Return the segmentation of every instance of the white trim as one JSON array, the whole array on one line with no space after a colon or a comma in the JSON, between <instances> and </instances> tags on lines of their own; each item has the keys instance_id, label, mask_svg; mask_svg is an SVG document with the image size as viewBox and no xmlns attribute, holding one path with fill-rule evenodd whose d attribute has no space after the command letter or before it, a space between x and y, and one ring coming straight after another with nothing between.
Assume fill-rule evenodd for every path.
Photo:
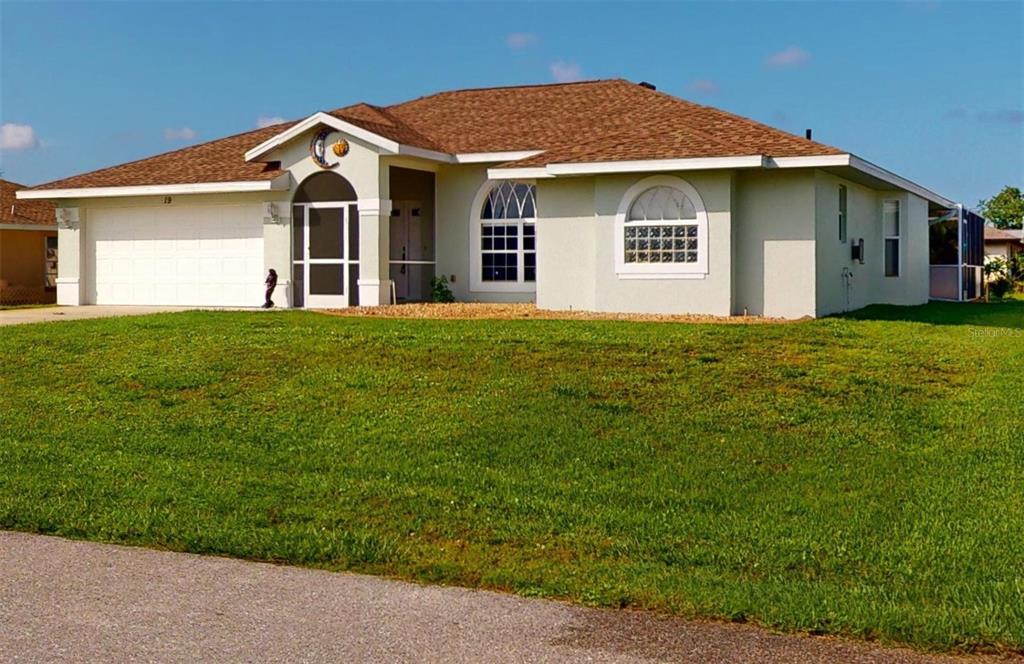
<instances>
[{"instance_id":1,"label":"white trim","mask_svg":"<svg viewBox=\"0 0 1024 664\"><path fill-rule=\"evenodd\" d=\"M290 187L289 177L286 173L272 180L256 181L242 181L215 183L198 183L107 187L36 190L23 190L16 193L17 199L43 199L121 197L225 193L261 192L286 190Z\"/></svg>"},{"instance_id":2,"label":"white trim","mask_svg":"<svg viewBox=\"0 0 1024 664\"><path fill-rule=\"evenodd\" d=\"M730 157L708 157L673 159L618 161L612 161L585 163L554 163L541 167L514 167L488 169L489 179L515 179L549 177L564 175L592 175L622 173L720 169L733 168L760 168L765 166L765 158L761 155Z\"/></svg>"},{"instance_id":3,"label":"white trim","mask_svg":"<svg viewBox=\"0 0 1024 664\"><path fill-rule=\"evenodd\" d=\"M0 230L13 230L36 231L52 231L56 232L58 230L58 226L54 225L30 224L16 224L0 223Z\"/></svg>"},{"instance_id":4,"label":"white trim","mask_svg":"<svg viewBox=\"0 0 1024 664\"><path fill-rule=\"evenodd\" d=\"M698 191L688 182L676 176L664 175L656 175L642 179L634 184L625 192L620 201L614 223L614 266L617 277L621 279L686 279L703 278L708 274L709 238L709 227L706 207ZM685 194L693 204L696 212L697 240L697 261L693 263L668 263L646 264L625 262L625 239L626 217L634 201L647 190L659 186L671 187ZM636 225L661 225L656 220ZM677 222L660 222L665 225L674 224L678 226ZM695 225L692 221L685 225Z\"/></svg>"},{"instance_id":5,"label":"white trim","mask_svg":"<svg viewBox=\"0 0 1024 664\"><path fill-rule=\"evenodd\" d=\"M614 173L645 172L654 172L672 170L700 170L734 168L760 168L764 166L764 157L760 155L731 157L709 157L673 159L579 163L549 164L546 168L548 172L554 175L584 175Z\"/></svg>"},{"instance_id":6,"label":"white trim","mask_svg":"<svg viewBox=\"0 0 1024 664\"><path fill-rule=\"evenodd\" d=\"M469 248L470 254L470 292L536 293L536 280L531 282L524 281L525 269L521 258L524 253L522 227L523 223L534 223L536 228L537 218L500 220L481 220L481 212L486 198L498 182L488 179L481 186L474 197L470 212L469 226L470 236ZM517 224L520 230L517 253L520 258L517 268L518 281L483 281L481 273L482 267L481 228L484 223L501 224L504 220L507 225ZM535 215L537 215L539 202L535 199ZM533 185L533 182L520 179L516 181ZM538 252L535 239L535 246L534 253Z\"/></svg>"},{"instance_id":7,"label":"white trim","mask_svg":"<svg viewBox=\"0 0 1024 664\"><path fill-rule=\"evenodd\" d=\"M547 171L545 167L524 167L520 168L494 168L488 169L487 174L489 180L532 180L550 178L556 177Z\"/></svg>"},{"instance_id":8,"label":"white trim","mask_svg":"<svg viewBox=\"0 0 1024 664\"><path fill-rule=\"evenodd\" d=\"M541 154L544 150L524 150L520 151L488 152L466 153L459 153L455 154L453 159L454 163L462 164L475 163L501 162L514 161L527 158Z\"/></svg>"},{"instance_id":9,"label":"white trim","mask_svg":"<svg viewBox=\"0 0 1024 664\"><path fill-rule=\"evenodd\" d=\"M707 273L672 273L650 274L637 274L623 273L616 275L618 279L623 280L685 280L690 279L701 280L706 279Z\"/></svg>"},{"instance_id":10,"label":"white trim","mask_svg":"<svg viewBox=\"0 0 1024 664\"><path fill-rule=\"evenodd\" d=\"M370 144L392 154L398 154L400 145L396 142L369 131L324 112L320 111L293 125L288 129L274 136L246 152L244 156L246 161L254 161L306 131L322 124Z\"/></svg>"},{"instance_id":11,"label":"white trim","mask_svg":"<svg viewBox=\"0 0 1024 664\"><path fill-rule=\"evenodd\" d=\"M824 155L793 157L770 157L766 158L765 168L790 168L827 167L850 166L851 154L840 154L838 155Z\"/></svg>"},{"instance_id":12,"label":"white trim","mask_svg":"<svg viewBox=\"0 0 1024 664\"><path fill-rule=\"evenodd\" d=\"M421 158L444 163L455 163L456 159L450 154L413 146L399 145L397 153L398 155Z\"/></svg>"},{"instance_id":13,"label":"white trim","mask_svg":"<svg viewBox=\"0 0 1024 664\"><path fill-rule=\"evenodd\" d=\"M359 286L380 286L383 282L379 279L357 279L356 283L358 287Z\"/></svg>"},{"instance_id":14,"label":"white trim","mask_svg":"<svg viewBox=\"0 0 1024 664\"><path fill-rule=\"evenodd\" d=\"M955 202L945 198L927 189L872 163L851 154L850 166L867 174L884 181L927 200L946 207L953 207Z\"/></svg>"}]
</instances>

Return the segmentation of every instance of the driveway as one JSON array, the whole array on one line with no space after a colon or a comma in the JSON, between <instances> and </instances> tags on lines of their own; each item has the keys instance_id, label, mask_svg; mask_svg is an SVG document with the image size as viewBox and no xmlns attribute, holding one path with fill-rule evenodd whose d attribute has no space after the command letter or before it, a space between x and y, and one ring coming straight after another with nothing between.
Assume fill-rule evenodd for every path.
<instances>
[{"instance_id":1,"label":"driveway","mask_svg":"<svg viewBox=\"0 0 1024 664\"><path fill-rule=\"evenodd\" d=\"M120 316L141 315L164 312L185 311L196 307L124 306L86 305L88 306L60 307L56 306L46 307L0 310L0 326L51 321L56 321Z\"/></svg>"},{"instance_id":2,"label":"driveway","mask_svg":"<svg viewBox=\"0 0 1024 664\"><path fill-rule=\"evenodd\" d=\"M66 540L59 538L0 531L0 662L182 661L425 662L639 662L662 661L709 662L982 662L985 658L928 657L909 651L834 639L779 635L751 626L670 619L639 612L590 609L562 603L466 589L424 586L366 576Z\"/></svg>"}]
</instances>

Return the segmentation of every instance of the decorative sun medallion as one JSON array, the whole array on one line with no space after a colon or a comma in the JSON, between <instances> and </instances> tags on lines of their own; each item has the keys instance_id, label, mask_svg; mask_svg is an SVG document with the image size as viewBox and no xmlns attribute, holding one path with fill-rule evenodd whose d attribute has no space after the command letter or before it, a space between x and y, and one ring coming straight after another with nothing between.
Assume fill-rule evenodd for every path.
<instances>
[{"instance_id":1,"label":"decorative sun medallion","mask_svg":"<svg viewBox=\"0 0 1024 664\"><path fill-rule=\"evenodd\" d=\"M347 140L343 139L340 139L331 145L331 147L334 154L338 157L343 157L348 154L349 150L349 144Z\"/></svg>"},{"instance_id":2,"label":"decorative sun medallion","mask_svg":"<svg viewBox=\"0 0 1024 664\"><path fill-rule=\"evenodd\" d=\"M320 167L326 169L331 168L331 164L327 163L326 158L327 154L326 147L326 141L332 130L328 128L324 128L316 133L310 143L310 155L314 162Z\"/></svg>"}]
</instances>

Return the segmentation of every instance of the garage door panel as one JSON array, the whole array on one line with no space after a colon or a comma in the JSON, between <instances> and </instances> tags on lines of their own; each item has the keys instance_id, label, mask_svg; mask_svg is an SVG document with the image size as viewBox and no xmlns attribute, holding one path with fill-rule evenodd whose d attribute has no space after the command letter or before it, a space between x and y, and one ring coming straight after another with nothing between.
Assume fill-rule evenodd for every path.
<instances>
[{"instance_id":1,"label":"garage door panel","mask_svg":"<svg viewBox=\"0 0 1024 664\"><path fill-rule=\"evenodd\" d=\"M256 306L262 299L263 264L262 211L258 206L191 206L170 208L130 208L90 211L86 226L89 273L93 301L100 304L140 304L234 306Z\"/></svg>"}]
</instances>

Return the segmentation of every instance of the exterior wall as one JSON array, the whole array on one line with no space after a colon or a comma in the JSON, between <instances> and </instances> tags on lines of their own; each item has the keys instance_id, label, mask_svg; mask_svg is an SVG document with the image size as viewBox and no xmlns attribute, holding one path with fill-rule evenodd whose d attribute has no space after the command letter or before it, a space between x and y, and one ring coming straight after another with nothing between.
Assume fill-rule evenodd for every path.
<instances>
[{"instance_id":1,"label":"exterior wall","mask_svg":"<svg viewBox=\"0 0 1024 664\"><path fill-rule=\"evenodd\" d=\"M327 137L328 146L343 137L349 144L349 152L341 159L329 153L328 162L335 164L329 169L323 169L309 157L309 144L316 130L310 130L269 154L264 159L280 161L281 167L289 172L291 179L291 189L266 199L280 201L278 207L284 224L276 228L268 228L264 238L268 267L271 261L286 265L284 270L276 268L279 274L279 289L288 292L288 303L293 301L290 282L292 249L291 244L291 201L299 184L309 176L328 170L344 177L352 184L358 198L359 216L359 277L359 302L367 306L389 302L388 275L388 217L390 210L388 175L389 169L381 164L381 158L374 147L350 136L335 132Z\"/></svg>"},{"instance_id":2,"label":"exterior wall","mask_svg":"<svg viewBox=\"0 0 1024 664\"><path fill-rule=\"evenodd\" d=\"M650 174L612 175L591 178L538 180L538 267L537 306L548 309L586 309L598 311L647 313L693 313L725 316L730 314L732 281L732 173L726 171L671 174L691 183L700 196L708 214L708 274L702 278L624 279L615 273L615 218L626 191Z\"/></svg>"},{"instance_id":3,"label":"exterior wall","mask_svg":"<svg viewBox=\"0 0 1024 664\"><path fill-rule=\"evenodd\" d=\"M57 236L56 228L52 230L26 230L0 229L0 304L45 303L55 301L55 291L46 289L45 266L45 238Z\"/></svg>"},{"instance_id":4,"label":"exterior wall","mask_svg":"<svg viewBox=\"0 0 1024 664\"><path fill-rule=\"evenodd\" d=\"M816 256L818 267L816 274L816 315L821 316L857 309L876 303L915 305L927 302L929 293L928 203L915 195L899 191L878 191L818 170L815 174L815 196ZM900 204L901 226L900 249L900 275L886 278L884 268L884 230L882 224L882 208L885 200L898 200ZM840 243L838 231L838 188L841 184L847 186L847 243ZM851 258L851 245L861 238L865 239L865 261L863 265ZM844 269L850 277L844 278Z\"/></svg>"},{"instance_id":5,"label":"exterior wall","mask_svg":"<svg viewBox=\"0 0 1024 664\"><path fill-rule=\"evenodd\" d=\"M18 285L33 288L41 288L45 286L45 238L55 236L57 231L15 230L0 230L0 281L5 281L12 286Z\"/></svg>"},{"instance_id":6,"label":"exterior wall","mask_svg":"<svg viewBox=\"0 0 1024 664\"><path fill-rule=\"evenodd\" d=\"M60 207L78 208L79 222L74 227L58 229L58 262L57 303L64 305L92 304L95 300L95 273L94 256L88 255L91 242L90 218L94 224L118 211L122 217L125 211L135 210L143 217L154 211L174 210L184 219L201 210L207 213L221 206L233 216L250 218L263 225L265 263L270 263L284 278L288 273L287 266L284 271L275 266L288 263L287 253L284 263L276 262L280 257L281 241L286 251L290 249L287 227L273 224L266 218L265 202L285 192L262 192L256 193L128 197L84 199L69 199L60 203ZM253 306L257 306L262 300L262 282L253 284L254 297ZM287 306L287 288L279 288L274 297L276 302ZM277 239L277 244L267 243L265 238L268 233ZM275 246L278 254L274 256Z\"/></svg>"},{"instance_id":7,"label":"exterior wall","mask_svg":"<svg viewBox=\"0 0 1024 664\"><path fill-rule=\"evenodd\" d=\"M467 164L463 165L442 165L436 173L436 209L435 228L436 274L448 276L451 289L457 300L477 302L534 302L534 294L473 290L471 285L470 262L470 224L474 222L477 212L473 207L474 199L487 181L487 169L490 164ZM543 215L542 195L538 189L538 207ZM538 261L542 252L538 248ZM538 247L543 242L538 237ZM538 282L541 277L538 266Z\"/></svg>"},{"instance_id":8,"label":"exterior wall","mask_svg":"<svg viewBox=\"0 0 1024 664\"><path fill-rule=\"evenodd\" d=\"M731 313L773 317L796 318L815 315L815 282L812 276L817 266L815 258L815 196L813 172L801 170L787 171L737 171L736 178L735 268L732 274L735 280L734 299Z\"/></svg>"}]
</instances>

